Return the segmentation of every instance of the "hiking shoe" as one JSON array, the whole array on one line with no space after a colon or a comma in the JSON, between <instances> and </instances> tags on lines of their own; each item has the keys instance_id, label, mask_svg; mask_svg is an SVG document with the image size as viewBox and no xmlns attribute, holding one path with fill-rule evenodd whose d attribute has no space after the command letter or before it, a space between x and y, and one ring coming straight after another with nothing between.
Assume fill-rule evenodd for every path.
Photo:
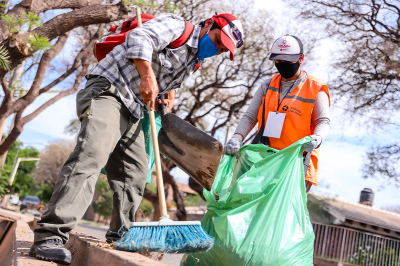
<instances>
[{"instance_id":1,"label":"hiking shoe","mask_svg":"<svg viewBox=\"0 0 400 266\"><path fill-rule=\"evenodd\" d=\"M29 256L38 258L38 259L55 262L59 264L68 265L71 263L71 254L69 250L63 245L63 241L57 237L56 239L50 239L42 241L34 242L29 252Z\"/></svg>"},{"instance_id":2,"label":"hiking shoe","mask_svg":"<svg viewBox=\"0 0 400 266\"><path fill-rule=\"evenodd\" d=\"M116 233L110 230L109 229L106 233L105 238L106 236L106 242L108 243L112 243L117 241L121 239L121 238L118 233Z\"/></svg>"}]
</instances>

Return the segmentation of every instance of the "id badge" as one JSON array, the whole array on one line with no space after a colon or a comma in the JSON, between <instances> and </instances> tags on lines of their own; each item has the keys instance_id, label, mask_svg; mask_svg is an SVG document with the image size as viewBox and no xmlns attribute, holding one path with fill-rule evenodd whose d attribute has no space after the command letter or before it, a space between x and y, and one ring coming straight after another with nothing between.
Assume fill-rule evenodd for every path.
<instances>
[{"instance_id":1,"label":"id badge","mask_svg":"<svg viewBox=\"0 0 400 266\"><path fill-rule=\"evenodd\" d=\"M285 119L286 113L279 113L270 111L268 115L265 127L263 136L268 137L276 138L280 138L283 127L283 126Z\"/></svg>"}]
</instances>

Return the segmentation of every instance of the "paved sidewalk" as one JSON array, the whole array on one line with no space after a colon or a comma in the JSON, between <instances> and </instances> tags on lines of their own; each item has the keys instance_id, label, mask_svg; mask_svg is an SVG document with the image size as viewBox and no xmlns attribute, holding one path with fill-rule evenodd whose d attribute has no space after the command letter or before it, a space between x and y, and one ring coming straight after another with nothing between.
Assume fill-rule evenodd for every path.
<instances>
[{"instance_id":1,"label":"paved sidewalk","mask_svg":"<svg viewBox=\"0 0 400 266\"><path fill-rule=\"evenodd\" d=\"M54 266L55 263L39 260L29 257L29 249L33 241L33 232L29 226L34 226L34 217L30 215L20 213L16 211L8 210L0 208L0 222L8 228L0 246L0 266L24 266L28 265L37 266ZM73 255L71 266L84 266L91 265L104 266L116 265L123 266L166 266L164 264L137 253L124 252L115 250L112 246L101 241L96 238L81 234L71 234L70 239L66 245ZM103 237L105 232L102 231ZM99 229L105 230L103 227Z\"/></svg>"}]
</instances>

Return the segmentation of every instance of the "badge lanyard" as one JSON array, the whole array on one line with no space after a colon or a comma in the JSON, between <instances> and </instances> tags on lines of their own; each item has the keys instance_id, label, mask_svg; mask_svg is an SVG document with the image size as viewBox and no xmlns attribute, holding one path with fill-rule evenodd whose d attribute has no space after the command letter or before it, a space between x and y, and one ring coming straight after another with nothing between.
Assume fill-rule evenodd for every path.
<instances>
[{"instance_id":1,"label":"badge lanyard","mask_svg":"<svg viewBox=\"0 0 400 266\"><path fill-rule=\"evenodd\" d=\"M279 101L279 95L278 98L278 102L277 109L274 113L274 111L270 111L267 118L266 123L263 134L264 137L278 138L282 137L281 136L286 115L286 113L285 112L279 113L278 111L283 101L291 91L296 81L294 81L294 82L287 92L285 96L283 97L281 101ZM281 77L280 88L280 93L282 89L282 79ZM296 79L297 80L301 74L301 70L300 72Z\"/></svg>"},{"instance_id":2,"label":"badge lanyard","mask_svg":"<svg viewBox=\"0 0 400 266\"><path fill-rule=\"evenodd\" d=\"M280 80L280 84L279 93L280 93L278 97L278 103L276 113L278 113L279 109L279 108L281 105L283 101L291 91L296 82L299 78L302 72L300 69L300 72L297 77L296 79L289 89L286 94L282 99L280 102L279 97L281 93L282 89L282 76Z\"/></svg>"}]
</instances>

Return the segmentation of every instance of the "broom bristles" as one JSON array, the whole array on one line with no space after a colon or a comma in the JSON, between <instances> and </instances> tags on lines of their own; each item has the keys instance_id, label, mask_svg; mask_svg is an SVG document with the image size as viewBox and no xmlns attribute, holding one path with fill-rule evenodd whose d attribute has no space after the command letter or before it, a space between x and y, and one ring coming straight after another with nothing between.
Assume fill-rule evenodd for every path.
<instances>
[{"instance_id":1,"label":"broom bristles","mask_svg":"<svg viewBox=\"0 0 400 266\"><path fill-rule=\"evenodd\" d=\"M209 236L200 225L179 225L175 226L134 226L118 241L115 244L116 249L125 251L136 252L140 251L151 252L182 253L186 253L202 251L206 251L212 247L214 243L214 239Z\"/></svg>"}]
</instances>

